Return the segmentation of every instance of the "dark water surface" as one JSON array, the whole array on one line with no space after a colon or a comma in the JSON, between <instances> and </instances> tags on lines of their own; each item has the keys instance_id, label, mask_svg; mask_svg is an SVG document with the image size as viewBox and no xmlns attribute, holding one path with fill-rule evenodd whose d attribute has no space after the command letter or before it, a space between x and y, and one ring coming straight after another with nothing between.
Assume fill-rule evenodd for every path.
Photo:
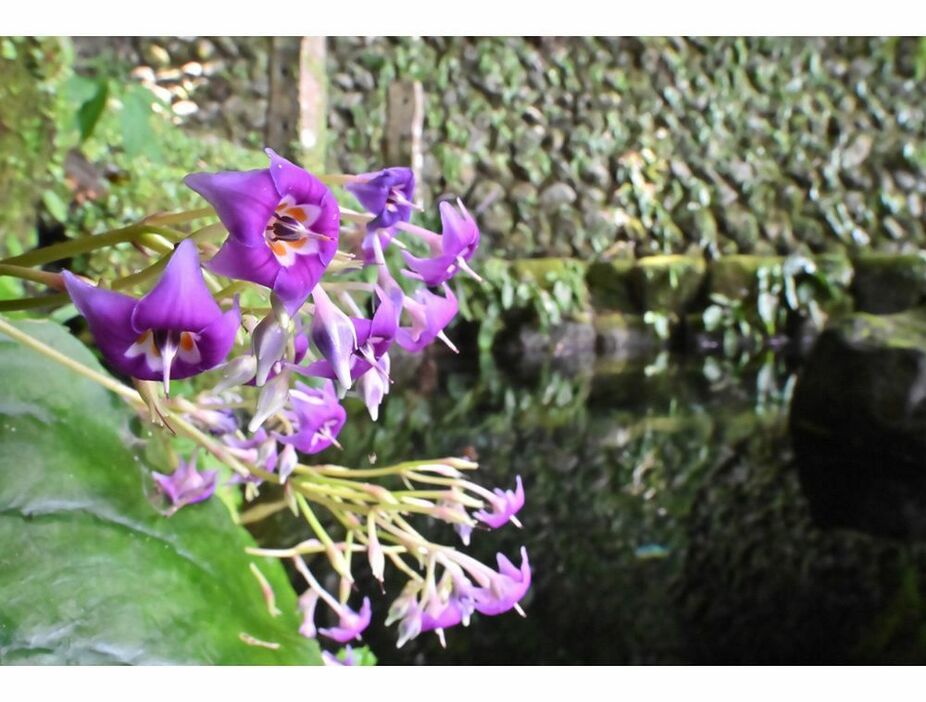
<instances>
[{"instance_id":1,"label":"dark water surface","mask_svg":"<svg viewBox=\"0 0 926 702\"><path fill-rule=\"evenodd\" d=\"M373 585L374 621L364 638L384 664L532 664L926 662L926 639L920 581L926 573L926 549L917 545L876 538L858 531L817 529L793 461L787 431L787 410L796 375L783 358L769 356L742 368L715 358L661 356L644 360L577 362L574 367L513 363L504 371L494 361L429 360L400 374L376 426L356 414L340 436L346 451L326 457L346 465L364 466L372 453L380 466L403 459L478 454L482 484L508 487L521 474L528 499L520 516L525 528L475 533L472 553L493 564L496 550L515 558L522 543L528 549L533 570L533 587L522 603L528 616L475 617L470 627L447 630L447 650L429 633L396 650L395 627L384 628L381 621L403 582L388 582L385 597ZM453 532L438 525L432 533L454 543Z\"/></svg>"}]
</instances>

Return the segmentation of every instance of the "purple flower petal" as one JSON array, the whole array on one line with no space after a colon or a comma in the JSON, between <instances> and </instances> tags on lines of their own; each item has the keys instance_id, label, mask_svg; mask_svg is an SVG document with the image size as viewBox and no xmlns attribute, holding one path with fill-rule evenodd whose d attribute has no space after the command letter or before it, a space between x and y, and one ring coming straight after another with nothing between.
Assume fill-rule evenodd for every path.
<instances>
[{"instance_id":1,"label":"purple flower petal","mask_svg":"<svg viewBox=\"0 0 926 702\"><path fill-rule=\"evenodd\" d=\"M408 351L417 352L433 342L459 311L457 300L450 288L445 283L443 287L445 294L443 298L423 288L416 290L413 299L406 300L405 308L412 320L411 327L400 327L396 333L395 339L397 344Z\"/></svg>"},{"instance_id":2,"label":"purple flower petal","mask_svg":"<svg viewBox=\"0 0 926 702\"><path fill-rule=\"evenodd\" d=\"M342 605L343 609L339 618L339 626L330 628L319 628L319 633L340 643L345 643L359 637L369 624L371 617L371 605L368 597L364 597L360 611L355 613L346 605Z\"/></svg>"},{"instance_id":3,"label":"purple flower petal","mask_svg":"<svg viewBox=\"0 0 926 702\"><path fill-rule=\"evenodd\" d=\"M279 442L293 446L299 451L306 454L315 454L331 446L347 420L347 415L334 392L333 384L329 381L320 389L311 388L301 383L297 383L296 389L290 392L290 402L293 408L294 417L297 428L295 433L289 436L279 435Z\"/></svg>"},{"instance_id":4,"label":"purple flower petal","mask_svg":"<svg viewBox=\"0 0 926 702\"><path fill-rule=\"evenodd\" d=\"M281 198L267 169L240 172L196 173L189 175L183 180L189 187L201 195L210 203L233 238L248 246L264 245L264 230Z\"/></svg>"},{"instance_id":5,"label":"purple flower petal","mask_svg":"<svg viewBox=\"0 0 926 702\"><path fill-rule=\"evenodd\" d=\"M419 258L403 250L403 256L409 268L413 273L413 277L420 279L428 286L434 287L439 286L453 277L459 268L457 257L451 254L437 256L433 258Z\"/></svg>"},{"instance_id":6,"label":"purple flower petal","mask_svg":"<svg viewBox=\"0 0 926 702\"><path fill-rule=\"evenodd\" d=\"M200 472L196 471L196 462L195 457L187 461L181 461L175 472L168 476L156 472L152 473L153 478L162 492L168 497L173 507L172 512L186 505L197 503L205 500L212 496L217 486L217 471L211 470Z\"/></svg>"},{"instance_id":7,"label":"purple flower petal","mask_svg":"<svg viewBox=\"0 0 926 702\"><path fill-rule=\"evenodd\" d=\"M268 288L272 288L282 267L271 250L265 243L254 246L244 244L230 236L211 260L205 264L208 269L217 274L240 280L253 282Z\"/></svg>"},{"instance_id":8,"label":"purple flower petal","mask_svg":"<svg viewBox=\"0 0 926 702\"><path fill-rule=\"evenodd\" d=\"M353 194L367 211L374 215L374 219L368 224L368 231L372 232L381 229L387 229L402 221L409 221L411 213L411 204L414 198L415 186L414 172L410 169L402 167L390 167L377 172L360 175L358 181L347 185L347 190Z\"/></svg>"},{"instance_id":9,"label":"purple flower petal","mask_svg":"<svg viewBox=\"0 0 926 702\"><path fill-rule=\"evenodd\" d=\"M311 336L319 352L330 365L341 385L346 388L350 387L352 379L351 372L351 361L354 350L358 348L358 330L353 321L333 303L321 287L317 287L313 292L313 300L315 304L315 312L312 323Z\"/></svg>"},{"instance_id":10,"label":"purple flower petal","mask_svg":"<svg viewBox=\"0 0 926 702\"><path fill-rule=\"evenodd\" d=\"M138 335L150 329L174 331L199 331L213 322L222 312L210 293L203 279L199 264L199 257L195 244L187 239L180 243L167 265L157 285L138 302L132 316L132 325Z\"/></svg>"},{"instance_id":11,"label":"purple flower petal","mask_svg":"<svg viewBox=\"0 0 926 702\"><path fill-rule=\"evenodd\" d=\"M240 311L237 297L232 308L224 313L200 331L197 343L201 359L198 365L201 370L211 369L223 362L234 345L236 334L240 325Z\"/></svg>"},{"instance_id":12,"label":"purple flower petal","mask_svg":"<svg viewBox=\"0 0 926 702\"><path fill-rule=\"evenodd\" d=\"M483 614L493 616L507 611L514 607L523 597L531 585L531 573L526 550L523 546L521 552L522 560L521 567L517 568L502 554L497 554L497 560L500 572L492 578L491 584L487 587L475 589L473 595L476 610Z\"/></svg>"},{"instance_id":13,"label":"purple flower petal","mask_svg":"<svg viewBox=\"0 0 926 702\"><path fill-rule=\"evenodd\" d=\"M62 275L68 292L76 307L87 320L91 332L106 361L118 372L128 376L151 380L160 378L160 370L149 366L144 355L126 357L126 352L136 341L139 335L132 326L131 319L138 301L131 297L109 290L96 287L85 282L68 271L63 271Z\"/></svg>"},{"instance_id":14,"label":"purple flower petal","mask_svg":"<svg viewBox=\"0 0 926 702\"><path fill-rule=\"evenodd\" d=\"M516 475L516 489L513 491L509 489L504 491L498 488L494 490L495 498L489 498L491 511L482 510L474 513L474 517L494 529L500 528L509 522L514 515L524 506L525 497L521 477Z\"/></svg>"}]
</instances>

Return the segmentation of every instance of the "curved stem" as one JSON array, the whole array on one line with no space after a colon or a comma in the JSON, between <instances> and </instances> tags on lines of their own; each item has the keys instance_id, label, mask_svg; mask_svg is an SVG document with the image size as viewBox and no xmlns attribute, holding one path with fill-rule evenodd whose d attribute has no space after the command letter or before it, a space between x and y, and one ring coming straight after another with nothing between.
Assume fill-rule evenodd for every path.
<instances>
[{"instance_id":1,"label":"curved stem","mask_svg":"<svg viewBox=\"0 0 926 702\"><path fill-rule=\"evenodd\" d=\"M59 273L49 271L37 270L32 268L8 264L0 264L0 277L8 276L39 283L58 290L63 289L62 279Z\"/></svg>"}]
</instances>

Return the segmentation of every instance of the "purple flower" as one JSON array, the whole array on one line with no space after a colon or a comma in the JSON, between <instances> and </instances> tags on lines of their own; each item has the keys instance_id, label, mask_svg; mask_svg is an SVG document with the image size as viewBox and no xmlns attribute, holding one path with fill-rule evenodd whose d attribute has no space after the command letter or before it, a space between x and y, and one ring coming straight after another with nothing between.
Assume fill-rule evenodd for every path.
<instances>
[{"instance_id":1,"label":"purple flower","mask_svg":"<svg viewBox=\"0 0 926 702\"><path fill-rule=\"evenodd\" d=\"M325 304L320 306L317 298L312 338L324 358L298 370L303 374L338 380L343 387L349 388L352 382L374 367L384 371L381 361L395 338L402 309L401 291L397 286L387 291L380 287L376 288L378 305L371 319L347 316L324 296Z\"/></svg>"},{"instance_id":2,"label":"purple flower","mask_svg":"<svg viewBox=\"0 0 926 702\"><path fill-rule=\"evenodd\" d=\"M404 307L412 321L411 327L400 327L396 333L395 342L407 351L418 352L431 343L439 336L443 336L443 330L455 316L458 310L458 301L448 286L444 284L444 297L435 294L425 288L420 288L414 292L414 298L404 297Z\"/></svg>"},{"instance_id":3,"label":"purple flower","mask_svg":"<svg viewBox=\"0 0 926 702\"><path fill-rule=\"evenodd\" d=\"M390 382L389 374L390 370L390 361L389 354L385 352L380 359L377 367L372 367L359 378L357 385L358 391L367 408L372 420L377 422L379 409L385 395L388 394Z\"/></svg>"},{"instance_id":4,"label":"purple flower","mask_svg":"<svg viewBox=\"0 0 926 702\"><path fill-rule=\"evenodd\" d=\"M494 488L494 496L487 496L486 500L490 503L491 511L481 510L474 513L474 517L495 530L510 521L519 525L515 516L524 505L525 497L521 477L516 475L516 490L502 490L498 488Z\"/></svg>"},{"instance_id":5,"label":"purple flower","mask_svg":"<svg viewBox=\"0 0 926 702\"><path fill-rule=\"evenodd\" d=\"M433 287L448 281L460 268L469 271L468 263L479 245L480 233L475 221L462 203L458 199L459 213L449 202L441 202L440 207L442 230L441 236L421 230L420 234L425 235L431 249L432 258L418 258L407 252L402 252L410 271L405 272L410 277L420 279L427 285Z\"/></svg>"},{"instance_id":6,"label":"purple flower","mask_svg":"<svg viewBox=\"0 0 926 702\"><path fill-rule=\"evenodd\" d=\"M483 614L493 616L503 613L515 607L529 589L531 581L531 573L526 550L523 546L521 550L522 562L520 568L516 568L502 553L497 554L498 573L493 573L488 586L473 590L475 610Z\"/></svg>"},{"instance_id":7,"label":"purple flower","mask_svg":"<svg viewBox=\"0 0 926 702\"><path fill-rule=\"evenodd\" d=\"M409 220L414 203L415 179L412 169L401 167L390 167L377 172L358 175L356 181L347 185L347 190L353 194L367 211L374 215L374 219L368 224L368 230L387 229L394 226L397 222Z\"/></svg>"},{"instance_id":8,"label":"purple flower","mask_svg":"<svg viewBox=\"0 0 926 702\"><path fill-rule=\"evenodd\" d=\"M211 270L221 275L257 283L273 290L292 314L303 304L336 253L340 226L340 213L336 200L327 187L309 173L268 149L270 168L241 172L196 173L186 176L185 183L210 203L229 232L229 238L208 265Z\"/></svg>"},{"instance_id":9,"label":"purple flower","mask_svg":"<svg viewBox=\"0 0 926 702\"><path fill-rule=\"evenodd\" d=\"M239 459L253 464L271 473L276 471L279 459L276 437L267 433L264 429L260 428L254 433L250 439L240 439L233 433L228 434L223 437L223 441L229 448L227 449L229 453ZM236 483L249 482L257 484L262 482L260 478L252 476L246 478L236 474L229 479L229 483Z\"/></svg>"},{"instance_id":10,"label":"purple flower","mask_svg":"<svg viewBox=\"0 0 926 702\"><path fill-rule=\"evenodd\" d=\"M181 460L176 470L169 476L156 472L152 473L153 478L160 490L168 497L172 505L167 515L172 514L183 506L203 501L212 496L217 486L217 471L211 470L200 472L196 471L196 461L195 456L188 461Z\"/></svg>"},{"instance_id":11,"label":"purple flower","mask_svg":"<svg viewBox=\"0 0 926 702\"><path fill-rule=\"evenodd\" d=\"M76 307L85 317L98 346L108 363L120 373L143 380L163 380L167 392L170 379L182 379L201 373L222 363L233 346L240 319L237 303L224 314L207 289L199 265L198 253L193 242L186 240L179 244L155 287L139 300L110 290L94 287L66 271L62 273L68 292Z\"/></svg>"},{"instance_id":12,"label":"purple flower","mask_svg":"<svg viewBox=\"0 0 926 702\"><path fill-rule=\"evenodd\" d=\"M364 597L360 611L355 613L347 604L340 605L338 626L329 628L318 628L319 633L340 643L345 643L359 637L369 624L371 617L371 605L368 597Z\"/></svg>"},{"instance_id":13,"label":"purple flower","mask_svg":"<svg viewBox=\"0 0 926 702\"><path fill-rule=\"evenodd\" d=\"M296 432L289 436L278 435L279 442L295 447L299 451L306 454L315 454L327 448L334 443L347 418L346 412L339 402L331 382L327 381L319 390L298 382L295 389L290 392L290 400L293 410L292 416L297 427Z\"/></svg>"}]
</instances>

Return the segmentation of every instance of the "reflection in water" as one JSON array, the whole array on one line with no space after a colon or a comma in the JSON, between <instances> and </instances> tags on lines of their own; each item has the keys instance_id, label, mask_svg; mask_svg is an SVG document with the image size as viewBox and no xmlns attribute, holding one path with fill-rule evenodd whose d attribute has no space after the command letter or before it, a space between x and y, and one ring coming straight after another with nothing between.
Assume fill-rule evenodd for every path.
<instances>
[{"instance_id":1,"label":"reflection in water","mask_svg":"<svg viewBox=\"0 0 926 702\"><path fill-rule=\"evenodd\" d=\"M639 362L599 363L594 369L516 368L503 372L488 359L469 365L456 359L426 360L398 377L377 425L369 422L358 402L340 438L346 450L319 457L360 468L373 457L380 465L410 457L478 456L484 484L512 487L517 474L523 477L528 500L520 515L525 528L474 533L474 554L491 563L496 550L512 556L526 544L534 571L534 586L524 601L527 619L511 613L447 631L447 650L428 634L396 651L394 630L373 625L364 637L383 663L555 663L926 662L919 578L926 569L926 550L850 531L816 529L791 460L786 418L793 377L782 360L770 357L760 367L736 369L712 358L660 358ZM374 599L374 621L381 621L401 582L387 582L387 595ZM305 535L267 533L280 526L270 519L256 534L268 542L295 541Z\"/></svg>"}]
</instances>

